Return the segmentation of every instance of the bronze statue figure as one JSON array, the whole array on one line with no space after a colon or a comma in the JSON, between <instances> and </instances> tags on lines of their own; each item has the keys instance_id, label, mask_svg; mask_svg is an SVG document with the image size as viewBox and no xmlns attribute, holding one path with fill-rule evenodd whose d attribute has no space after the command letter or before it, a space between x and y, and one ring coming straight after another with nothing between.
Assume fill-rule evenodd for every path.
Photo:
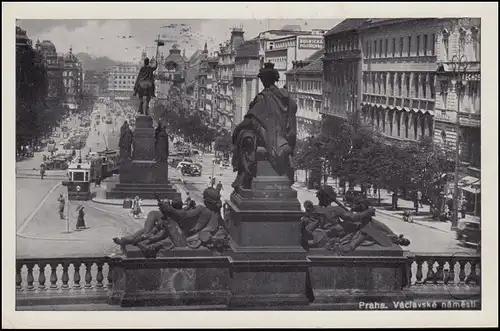
<instances>
[{"instance_id":1,"label":"bronze statue figure","mask_svg":"<svg viewBox=\"0 0 500 331\"><path fill-rule=\"evenodd\" d=\"M396 235L393 231L384 224L371 218L375 213L374 209L367 206L357 210L364 210L356 213L348 211L347 208L337 201L336 193L331 186L324 186L318 190L317 195L319 201L319 205L313 207L310 200L306 206L306 215L302 217L302 240L305 248L324 248L337 253L342 254L350 252L360 246L373 245L379 245L383 247L388 247L394 244L403 246L407 246L411 243L401 235ZM332 206L331 202L336 202L339 206Z\"/></svg>"},{"instance_id":2,"label":"bronze statue figure","mask_svg":"<svg viewBox=\"0 0 500 331\"><path fill-rule=\"evenodd\" d=\"M144 62L144 66L140 70L135 83L134 88L134 96L139 95L140 102L138 110L140 114L148 115L149 103L152 97L155 97L154 72L157 68L157 66L149 66L149 59L145 57ZM144 105L144 97L147 99ZM143 109L145 105L145 110Z\"/></svg>"},{"instance_id":3,"label":"bronze statue figure","mask_svg":"<svg viewBox=\"0 0 500 331\"><path fill-rule=\"evenodd\" d=\"M133 234L120 238L115 238L112 240L123 248L127 245L134 245L140 248L144 253L146 257L156 257L160 250L169 250L175 247L184 247L196 249L202 246L220 251L224 250L228 247L229 241L228 233L221 215L221 208L222 204L220 195L218 191L212 188L208 188L203 192L204 206L199 205L193 208L182 208L182 200L175 200L171 203L167 201L158 203L160 211L151 211L147 216L144 228Z\"/></svg>"},{"instance_id":4,"label":"bronze statue figure","mask_svg":"<svg viewBox=\"0 0 500 331\"><path fill-rule=\"evenodd\" d=\"M155 152L156 160L159 162L167 162L168 157L169 153L169 147L168 136L165 130L165 127L159 122L157 127L155 130Z\"/></svg>"},{"instance_id":5,"label":"bronze statue figure","mask_svg":"<svg viewBox=\"0 0 500 331\"><path fill-rule=\"evenodd\" d=\"M296 119L297 105L286 89L278 88L275 84L279 79L279 74L272 63L267 63L260 71L258 76L264 85L264 89L258 94L250 104L250 108L244 119L235 129L232 136L233 146L233 157L232 162L233 168L237 175L236 179L232 185L235 188L239 187L250 188L252 180L256 175L256 168L259 147L263 147L266 152L266 158L278 175L287 175L292 184L294 180L294 171L291 165L291 159L296 142Z\"/></svg>"},{"instance_id":6,"label":"bronze statue figure","mask_svg":"<svg viewBox=\"0 0 500 331\"><path fill-rule=\"evenodd\" d=\"M120 157L122 160L126 160L131 158L132 156L132 151L133 133L129 126L127 121L126 120L122 126L121 125L120 132L119 145L120 153Z\"/></svg>"}]
</instances>

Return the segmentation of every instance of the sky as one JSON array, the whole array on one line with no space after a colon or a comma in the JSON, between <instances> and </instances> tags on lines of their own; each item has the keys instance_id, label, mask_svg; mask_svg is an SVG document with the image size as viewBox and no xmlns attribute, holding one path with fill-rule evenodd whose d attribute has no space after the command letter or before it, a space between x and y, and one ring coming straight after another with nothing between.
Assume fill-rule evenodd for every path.
<instances>
[{"instance_id":1,"label":"sky","mask_svg":"<svg viewBox=\"0 0 500 331\"><path fill-rule=\"evenodd\" d=\"M148 56L153 56L156 51L155 40L159 34L168 42L159 50L167 56L169 48L175 43L185 50L188 57L198 49L202 49L206 41L210 52L217 50L219 45L230 38L230 29L234 27L242 27L245 33L245 39L251 39L257 36L260 32L272 29L278 29L286 25L300 25L302 30L319 29L329 30L341 21L341 19L243 19L238 20L234 19L164 19L130 19L92 20L70 19L65 20L55 19L22 19L17 21L17 25L26 31L28 36L35 43L37 39L53 41L58 53L67 53L72 46L74 53L86 52L94 56L106 56L114 60L127 62L140 60L142 50L146 47Z\"/></svg>"}]
</instances>

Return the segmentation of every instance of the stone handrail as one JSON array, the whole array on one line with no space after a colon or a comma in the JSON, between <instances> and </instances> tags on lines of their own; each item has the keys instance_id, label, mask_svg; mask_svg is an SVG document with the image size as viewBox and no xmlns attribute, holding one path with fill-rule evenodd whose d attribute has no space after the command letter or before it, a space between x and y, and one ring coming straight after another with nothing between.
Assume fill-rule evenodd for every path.
<instances>
[{"instance_id":1,"label":"stone handrail","mask_svg":"<svg viewBox=\"0 0 500 331\"><path fill-rule=\"evenodd\" d=\"M46 304L75 303L80 296L86 303L99 301L106 302L112 287L113 281L111 271L115 260L108 257L74 257L70 258L33 258L16 260L16 298L18 306ZM480 255L463 253L452 254L448 253L420 253L416 254L409 252L403 257L407 262L403 282L403 288L410 297L439 295L446 292L453 293L471 293L475 295L480 295ZM236 264L224 256L220 256L215 259L210 257L210 265L202 258L176 258L167 263L169 268L221 268L226 269L245 267ZM165 268L165 259L152 260L138 259L130 259L119 262L128 268ZM364 264L368 258L371 265L379 263L384 266L384 257L371 258L361 257L340 257L334 265L351 264L354 259ZM311 256L311 265L323 262Z\"/></svg>"}]
</instances>

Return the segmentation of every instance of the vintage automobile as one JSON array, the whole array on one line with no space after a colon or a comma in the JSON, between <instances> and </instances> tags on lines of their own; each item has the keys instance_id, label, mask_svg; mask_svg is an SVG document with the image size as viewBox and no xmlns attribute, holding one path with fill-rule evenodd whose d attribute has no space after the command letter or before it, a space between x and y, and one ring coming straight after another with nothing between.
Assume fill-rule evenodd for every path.
<instances>
[{"instance_id":1,"label":"vintage automobile","mask_svg":"<svg viewBox=\"0 0 500 331\"><path fill-rule=\"evenodd\" d=\"M195 176L201 176L201 172L202 166L199 164L194 164L187 163L182 166L181 171L182 175Z\"/></svg>"},{"instance_id":2,"label":"vintage automobile","mask_svg":"<svg viewBox=\"0 0 500 331\"><path fill-rule=\"evenodd\" d=\"M43 165L44 166L46 170L66 170L68 167L68 159L65 157L61 156L57 156L44 162Z\"/></svg>"},{"instance_id":3,"label":"vintage automobile","mask_svg":"<svg viewBox=\"0 0 500 331\"><path fill-rule=\"evenodd\" d=\"M366 198L366 197L362 191L358 190L348 190L345 195L345 197L344 201L347 206L352 206L355 200L358 199L362 198Z\"/></svg>"},{"instance_id":4,"label":"vintage automobile","mask_svg":"<svg viewBox=\"0 0 500 331\"><path fill-rule=\"evenodd\" d=\"M459 219L457 226L456 235L456 239L460 241L463 246L474 246L480 248L481 236L480 219Z\"/></svg>"}]
</instances>

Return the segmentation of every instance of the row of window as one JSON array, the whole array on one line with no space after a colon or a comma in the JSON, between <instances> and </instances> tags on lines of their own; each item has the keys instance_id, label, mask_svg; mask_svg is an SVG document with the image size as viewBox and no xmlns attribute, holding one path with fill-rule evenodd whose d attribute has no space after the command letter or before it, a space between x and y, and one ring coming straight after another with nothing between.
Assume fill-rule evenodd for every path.
<instances>
[{"instance_id":1,"label":"row of window","mask_svg":"<svg viewBox=\"0 0 500 331\"><path fill-rule=\"evenodd\" d=\"M391 72L393 73L363 73L363 92L373 94L412 98L433 99L435 98L435 74L428 73Z\"/></svg>"},{"instance_id":2,"label":"row of window","mask_svg":"<svg viewBox=\"0 0 500 331\"><path fill-rule=\"evenodd\" d=\"M288 40L269 42L268 45L268 49L270 50L274 49L287 48L295 47L296 43L295 44L295 39L288 39Z\"/></svg>"},{"instance_id":3,"label":"row of window","mask_svg":"<svg viewBox=\"0 0 500 331\"><path fill-rule=\"evenodd\" d=\"M411 36L403 37L388 39L378 39L371 42L366 40L363 50L366 58L389 58L400 57L423 56L432 56L436 55L436 51L435 47L436 41L436 34L429 35L425 34L423 35L417 35L415 39Z\"/></svg>"},{"instance_id":4,"label":"row of window","mask_svg":"<svg viewBox=\"0 0 500 331\"><path fill-rule=\"evenodd\" d=\"M117 79L134 79L134 80L136 79L136 75L116 75L112 78Z\"/></svg>"},{"instance_id":5,"label":"row of window","mask_svg":"<svg viewBox=\"0 0 500 331\"><path fill-rule=\"evenodd\" d=\"M352 50L358 49L358 45L359 39L356 37L351 37L349 38L343 39L339 39L327 40L326 45L326 49L328 53L338 52Z\"/></svg>"},{"instance_id":6,"label":"row of window","mask_svg":"<svg viewBox=\"0 0 500 331\"><path fill-rule=\"evenodd\" d=\"M286 70L287 68L287 57L285 56L280 57L268 58L267 61L272 63L275 65L275 69L280 70Z\"/></svg>"},{"instance_id":7,"label":"row of window","mask_svg":"<svg viewBox=\"0 0 500 331\"><path fill-rule=\"evenodd\" d=\"M298 84L298 88L303 91L313 91L321 93L322 86L322 82L321 81L311 80L299 80Z\"/></svg>"},{"instance_id":8,"label":"row of window","mask_svg":"<svg viewBox=\"0 0 500 331\"><path fill-rule=\"evenodd\" d=\"M421 137L426 135L433 136L432 122L429 119L429 117L423 116L417 118L415 117L412 119L417 122L410 125L410 116L417 116L415 115L411 115L405 112L404 113L396 112L389 112L386 121L379 112L372 110L364 113L365 121L370 120L371 124L381 129L385 133L387 125L391 135L402 138L410 138L410 131L413 135L413 139L419 138L419 133Z\"/></svg>"},{"instance_id":9,"label":"row of window","mask_svg":"<svg viewBox=\"0 0 500 331\"><path fill-rule=\"evenodd\" d=\"M321 101L317 100L301 98L299 96L298 101L299 99L298 105L300 109L304 109L310 111L314 111L319 112L321 108Z\"/></svg>"},{"instance_id":10,"label":"row of window","mask_svg":"<svg viewBox=\"0 0 500 331\"><path fill-rule=\"evenodd\" d=\"M463 87L455 91L458 92L457 97L460 101L460 110L462 111L474 113L480 111L480 81L468 81ZM447 109L450 105L448 103L448 94L450 89L448 81L440 81L440 102L443 109Z\"/></svg>"}]
</instances>

